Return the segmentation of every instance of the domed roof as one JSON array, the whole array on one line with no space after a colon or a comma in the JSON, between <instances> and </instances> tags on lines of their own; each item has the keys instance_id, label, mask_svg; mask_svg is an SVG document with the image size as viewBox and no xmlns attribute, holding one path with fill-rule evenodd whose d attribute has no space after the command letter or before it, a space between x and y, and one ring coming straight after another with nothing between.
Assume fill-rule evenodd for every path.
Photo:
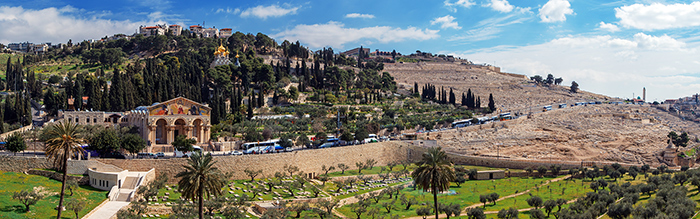
<instances>
[{"instance_id":1,"label":"domed roof","mask_svg":"<svg viewBox=\"0 0 700 219\"><path fill-rule=\"evenodd\" d=\"M218 56L228 56L229 53L227 49L220 44L220 45L217 50L216 50L214 54Z\"/></svg>"}]
</instances>

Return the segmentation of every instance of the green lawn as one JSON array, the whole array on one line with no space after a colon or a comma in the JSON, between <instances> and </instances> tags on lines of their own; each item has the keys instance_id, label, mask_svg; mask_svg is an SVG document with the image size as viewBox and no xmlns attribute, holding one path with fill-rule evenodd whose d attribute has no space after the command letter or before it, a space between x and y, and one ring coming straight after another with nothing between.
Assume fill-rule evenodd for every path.
<instances>
[{"instance_id":1,"label":"green lawn","mask_svg":"<svg viewBox=\"0 0 700 219\"><path fill-rule=\"evenodd\" d=\"M453 184L450 188L449 193L439 195L439 202L449 204L458 203L463 207L465 207L480 203L478 195L496 192L502 197L524 191L528 189L533 189L537 186L552 178L506 178L495 180L470 180L460 186ZM380 215L384 216L393 215L397 215L402 218L416 216L415 209L419 208L421 204L414 204L407 211L399 199L395 204L396 208L389 212L381 206L382 203L391 202L388 197L384 197L379 203L372 202L371 208L381 208ZM413 197L420 203L432 203L432 194L411 188L404 188L400 193L406 195L409 199ZM347 216L351 216L355 215L351 210L349 206L343 206L337 210ZM505 206L511 206L512 202L505 201L497 202L498 205ZM489 207L493 204L489 204L486 210L490 210Z\"/></svg>"},{"instance_id":2,"label":"green lawn","mask_svg":"<svg viewBox=\"0 0 700 219\"><path fill-rule=\"evenodd\" d=\"M0 218L54 218L57 212L53 209L58 205L61 184L59 181L54 180L44 177L13 172L0 172ZM86 204L84 209L78 214L82 217L104 201L108 192L95 189L89 186L82 186L74 193L73 197L69 196L69 193L66 189L66 200L76 198L85 200ZM47 195L35 205L31 206L29 212L24 212L24 206L18 201L12 199L13 192L24 190L31 190L34 189L40 189ZM67 211L63 213L62 218L76 218L73 212Z\"/></svg>"}]
</instances>

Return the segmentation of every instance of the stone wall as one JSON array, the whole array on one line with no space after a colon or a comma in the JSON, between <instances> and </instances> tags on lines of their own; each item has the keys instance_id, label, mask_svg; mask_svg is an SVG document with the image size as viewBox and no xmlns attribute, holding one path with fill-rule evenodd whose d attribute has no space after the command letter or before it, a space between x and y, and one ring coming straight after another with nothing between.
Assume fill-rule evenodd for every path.
<instances>
[{"instance_id":1,"label":"stone wall","mask_svg":"<svg viewBox=\"0 0 700 219\"><path fill-rule=\"evenodd\" d=\"M32 169L27 171L28 174L41 176L53 179L58 181L62 181L63 174L58 172L43 170ZM89 177L75 176L68 175L66 180L70 180L73 179L77 181L79 185L88 185L89 183Z\"/></svg>"},{"instance_id":2,"label":"stone wall","mask_svg":"<svg viewBox=\"0 0 700 219\"><path fill-rule=\"evenodd\" d=\"M536 168L540 166L548 167L552 165L559 165L563 169L579 168L583 165L581 161L544 160L524 159L497 158L493 157L488 157L470 156L447 152L448 157L456 164L502 168L521 169L526 169L527 167ZM407 145L412 150L411 157L412 160L416 160L421 159L422 154L429 149L426 147L419 147L411 145ZM585 161L590 165L595 165L600 167L613 164L613 162ZM624 166L630 166L629 164L619 163Z\"/></svg>"},{"instance_id":3,"label":"stone wall","mask_svg":"<svg viewBox=\"0 0 700 219\"><path fill-rule=\"evenodd\" d=\"M343 163L354 169L356 162L363 162L369 159L373 159L377 162L376 166L381 166L393 161L406 160L412 152L407 145L401 142L381 142L354 146L350 146L310 150L301 150L292 152L260 155L226 156L214 156L216 162L215 166L224 172L233 172L233 179L248 179L243 170L247 168L255 170L263 170L263 174L257 177L271 176L276 172L284 172L283 167L285 164L298 166L301 171L308 173L321 173L321 165L335 165ZM131 171L149 171L152 167L156 169L157 174L164 172L169 175L171 184L178 181L173 176L180 172L185 168L181 167L186 164L186 158L173 158L169 159L134 159L130 160L114 159L95 159L103 163L110 164Z\"/></svg>"},{"instance_id":4,"label":"stone wall","mask_svg":"<svg viewBox=\"0 0 700 219\"><path fill-rule=\"evenodd\" d=\"M0 171L11 172L24 172L33 169L47 169L52 168L53 164L45 158L41 157L35 157L13 156L0 156Z\"/></svg>"}]
</instances>

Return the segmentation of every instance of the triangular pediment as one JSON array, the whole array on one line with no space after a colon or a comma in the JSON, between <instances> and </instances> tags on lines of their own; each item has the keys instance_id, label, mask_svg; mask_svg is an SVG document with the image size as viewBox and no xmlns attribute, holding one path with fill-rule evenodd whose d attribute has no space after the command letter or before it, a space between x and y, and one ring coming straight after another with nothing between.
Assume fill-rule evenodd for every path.
<instances>
[{"instance_id":1,"label":"triangular pediment","mask_svg":"<svg viewBox=\"0 0 700 219\"><path fill-rule=\"evenodd\" d=\"M178 97L161 103L154 104L148 107L148 111L150 116L168 115L200 115L209 116L212 109L199 103L188 99L183 97Z\"/></svg>"}]
</instances>

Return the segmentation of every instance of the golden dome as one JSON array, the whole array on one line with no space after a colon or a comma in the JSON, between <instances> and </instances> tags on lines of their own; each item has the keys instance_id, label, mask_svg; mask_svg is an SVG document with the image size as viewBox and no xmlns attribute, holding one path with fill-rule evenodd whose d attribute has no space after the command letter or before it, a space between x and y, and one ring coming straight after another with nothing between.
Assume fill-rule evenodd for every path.
<instances>
[{"instance_id":1,"label":"golden dome","mask_svg":"<svg viewBox=\"0 0 700 219\"><path fill-rule=\"evenodd\" d=\"M228 56L229 54L228 50L220 44L220 45L217 50L216 50L214 54L218 56L218 55L223 56Z\"/></svg>"}]
</instances>

